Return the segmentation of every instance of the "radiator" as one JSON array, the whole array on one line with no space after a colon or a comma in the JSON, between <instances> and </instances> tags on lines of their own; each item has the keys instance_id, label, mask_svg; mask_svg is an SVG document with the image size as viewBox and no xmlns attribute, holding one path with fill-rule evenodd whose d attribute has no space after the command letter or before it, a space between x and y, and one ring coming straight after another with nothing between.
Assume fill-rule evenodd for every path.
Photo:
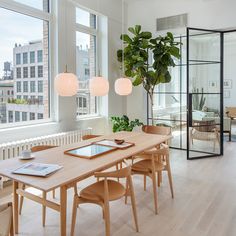
<instances>
[{"instance_id":1,"label":"radiator","mask_svg":"<svg viewBox=\"0 0 236 236\"><path fill-rule=\"evenodd\" d=\"M42 136L23 140L16 141L0 144L0 161L15 157L20 155L23 150L29 150L31 147L39 145L52 145L59 146L63 145L72 144L81 141L82 136L84 135L91 134L92 128L88 128L84 130L79 130L67 132L65 132L49 135Z\"/></svg>"}]
</instances>

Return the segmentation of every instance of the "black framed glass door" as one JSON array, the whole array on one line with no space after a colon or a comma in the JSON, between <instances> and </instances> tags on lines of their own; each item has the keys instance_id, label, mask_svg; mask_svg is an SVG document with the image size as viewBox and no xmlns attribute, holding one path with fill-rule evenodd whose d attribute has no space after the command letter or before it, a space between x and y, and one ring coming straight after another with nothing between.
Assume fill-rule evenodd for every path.
<instances>
[{"instance_id":1,"label":"black framed glass door","mask_svg":"<svg viewBox=\"0 0 236 236\"><path fill-rule=\"evenodd\" d=\"M223 33L218 31L192 28L187 28L187 159L203 158L223 155Z\"/></svg>"}]
</instances>

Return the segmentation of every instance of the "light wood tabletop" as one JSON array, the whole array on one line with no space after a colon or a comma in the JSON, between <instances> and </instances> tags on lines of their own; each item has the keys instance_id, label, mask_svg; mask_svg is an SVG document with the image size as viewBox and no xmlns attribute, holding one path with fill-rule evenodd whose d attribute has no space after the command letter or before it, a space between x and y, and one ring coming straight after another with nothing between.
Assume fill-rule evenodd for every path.
<instances>
[{"instance_id":1,"label":"light wood tabletop","mask_svg":"<svg viewBox=\"0 0 236 236\"><path fill-rule=\"evenodd\" d=\"M79 142L75 144L58 147L35 153L35 159L29 161L25 161L15 158L1 161L0 170L0 175L7 177L13 180L14 214L14 220L15 232L18 233L18 195L21 195L60 212L61 226L61 235L66 236L66 213L67 189L73 187L80 181L91 176L96 172L109 168L127 158L166 141L172 137L168 136L135 132L121 132L113 134L99 137L92 139ZM125 141L134 143L135 145L129 148L122 150L119 149L97 157L93 159L86 159L65 155L64 151L78 147L80 147L103 139L124 139ZM52 164L58 164L64 167L52 175L44 178L42 177L29 176L13 174L12 171L21 166L21 165L30 161L34 162ZM60 204L58 204L48 200L44 200L41 198L25 191L19 188L19 183L22 183L44 191L49 191L59 187L60 189Z\"/></svg>"}]
</instances>

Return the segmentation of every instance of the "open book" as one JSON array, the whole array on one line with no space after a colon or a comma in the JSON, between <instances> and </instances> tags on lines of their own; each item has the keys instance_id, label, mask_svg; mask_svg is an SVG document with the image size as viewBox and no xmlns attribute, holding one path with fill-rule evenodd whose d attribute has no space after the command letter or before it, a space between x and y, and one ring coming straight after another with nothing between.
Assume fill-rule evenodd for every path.
<instances>
[{"instance_id":1,"label":"open book","mask_svg":"<svg viewBox=\"0 0 236 236\"><path fill-rule=\"evenodd\" d=\"M44 177L53 173L62 168L63 167L55 164L48 164L40 163L30 162L32 163L28 163L21 166L12 172L15 174L29 175L38 176Z\"/></svg>"}]
</instances>

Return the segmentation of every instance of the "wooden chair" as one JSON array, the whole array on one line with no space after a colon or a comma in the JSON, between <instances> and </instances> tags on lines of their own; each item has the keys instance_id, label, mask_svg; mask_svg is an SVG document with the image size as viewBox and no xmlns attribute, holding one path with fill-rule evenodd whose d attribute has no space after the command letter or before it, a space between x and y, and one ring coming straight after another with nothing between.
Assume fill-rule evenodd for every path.
<instances>
[{"instance_id":1,"label":"wooden chair","mask_svg":"<svg viewBox=\"0 0 236 236\"><path fill-rule=\"evenodd\" d=\"M35 146L31 148L31 152L36 152L45 150L50 149L58 146L45 145L41 145L39 146ZM42 222L43 226L45 226L46 216L46 206L43 205L42 208ZM21 196L20 197L19 214L21 214L23 205L24 198L25 197ZM43 199L46 199L47 195L47 192L43 191L42 194ZM55 190L52 190L52 193L54 199L55 197ZM23 191L24 189L25 191L26 186L24 183L22 186Z\"/></svg>"},{"instance_id":2,"label":"wooden chair","mask_svg":"<svg viewBox=\"0 0 236 236\"><path fill-rule=\"evenodd\" d=\"M82 140L86 140L98 137L102 136L100 135L84 135L83 137L82 135Z\"/></svg>"},{"instance_id":3,"label":"wooden chair","mask_svg":"<svg viewBox=\"0 0 236 236\"><path fill-rule=\"evenodd\" d=\"M14 235L13 224L13 212L12 203L11 202L1 205L0 206L0 235L3 236L12 236Z\"/></svg>"},{"instance_id":4,"label":"wooden chair","mask_svg":"<svg viewBox=\"0 0 236 236\"><path fill-rule=\"evenodd\" d=\"M133 186L131 174L131 166L124 162L125 166L121 169L115 171L107 172L98 172L93 175L98 178L104 178L104 180L92 184L80 191L80 193L78 196L77 189L75 192L73 206L72 218L71 231L71 236L74 236L74 231L76 219L77 208L79 204L87 203L91 203L96 204L101 206L103 210L103 217L105 221L105 226L106 236L110 236L110 217L109 202L120 199L124 196L131 196L131 200L136 230L137 232L139 231L138 226L138 221L137 216L135 199ZM117 181L108 178L126 178L126 187Z\"/></svg>"},{"instance_id":5,"label":"wooden chair","mask_svg":"<svg viewBox=\"0 0 236 236\"><path fill-rule=\"evenodd\" d=\"M170 164L169 155L169 149L168 145L162 143L160 147L161 148L148 150L144 152L139 155L137 155L137 157L142 159L142 160L135 162L132 166L132 174L136 174L143 175L144 177L144 190L146 190L146 178L147 176L151 178L153 186L154 201L155 211L156 215L158 212L157 186L156 179L156 173L158 174L158 178L160 175L163 171L167 171L169 182L171 194L172 198L174 198L174 195L172 179ZM158 186L160 186L160 178L159 177L158 179Z\"/></svg>"}]
</instances>

